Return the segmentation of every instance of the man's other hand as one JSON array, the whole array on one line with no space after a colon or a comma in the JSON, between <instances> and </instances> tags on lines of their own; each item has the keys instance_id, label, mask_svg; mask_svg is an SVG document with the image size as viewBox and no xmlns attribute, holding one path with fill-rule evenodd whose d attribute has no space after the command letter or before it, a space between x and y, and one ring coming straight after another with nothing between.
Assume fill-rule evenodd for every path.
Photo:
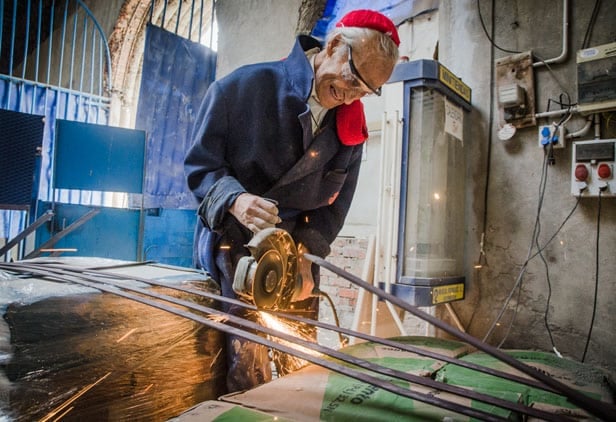
<instances>
[{"instance_id":1,"label":"man's other hand","mask_svg":"<svg viewBox=\"0 0 616 422\"><path fill-rule=\"evenodd\" d=\"M238 196L229 210L230 213L242 224L254 233L256 233L263 229L273 227L282 221L278 215L278 209L275 202L249 193L243 193Z\"/></svg>"}]
</instances>

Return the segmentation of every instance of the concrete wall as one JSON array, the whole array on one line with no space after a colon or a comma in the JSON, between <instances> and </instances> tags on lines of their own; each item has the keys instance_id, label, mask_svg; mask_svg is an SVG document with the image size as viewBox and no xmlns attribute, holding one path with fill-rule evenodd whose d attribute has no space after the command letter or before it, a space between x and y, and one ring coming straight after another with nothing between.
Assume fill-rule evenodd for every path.
<instances>
[{"instance_id":1,"label":"concrete wall","mask_svg":"<svg viewBox=\"0 0 616 422\"><path fill-rule=\"evenodd\" d=\"M470 333L480 338L484 336L511 293L512 299L489 341L495 345L504 340L504 347L528 348L549 350L553 348L545 321L549 327L556 349L565 356L575 359L582 359L594 309L596 314L586 360L615 370L614 351L616 344L614 305L616 296L614 251L616 246L616 199L605 198L601 202L600 231L597 224L599 208L597 198L583 199L567 222L544 251L545 264L539 255L531 260L518 288L514 289L529 251L540 198L539 189L544 153L537 145L537 127L522 128L508 141L499 141L497 111L490 98L492 60L490 43L482 30L475 1L446 1L440 9L440 61L460 76L473 90L472 136L468 143L467 265L469 278L468 297L454 306ZM520 0L511 2L499 2L494 15L494 39L499 46L510 50L531 51L545 59L559 56L562 43L562 1L539 2L531 0ZM592 1L572 1L568 34L569 53L564 63L535 68L536 105L539 112L545 111L548 99L557 99L563 90L568 91L573 102L577 99L575 52L581 48L594 5ZM555 151L555 165L550 166L541 210L539 243L543 245L556 232L576 203L570 193L571 140L564 149ZM613 42L615 35L616 8L603 4L591 36L591 46ZM486 212L485 247L489 266L473 273L472 264L478 257L484 214ZM602 115L602 138L614 138L616 134L612 113ZM492 1L483 0L479 3L489 32L492 25ZM585 119L577 114L566 125L571 132L583 127ZM493 58L497 60L510 54L495 49ZM593 139L593 131L579 140ZM599 288L596 307L594 301L595 288ZM538 122L545 125L552 120L543 119ZM487 181L487 202L483 199Z\"/></svg>"},{"instance_id":2,"label":"concrete wall","mask_svg":"<svg viewBox=\"0 0 616 422\"><path fill-rule=\"evenodd\" d=\"M299 14L300 0L279 1L275 0L223 0L216 3L216 17L219 29L218 48L219 53L217 67L217 77L221 77L243 64L282 59L289 53L294 43L294 36Z\"/></svg>"}]
</instances>

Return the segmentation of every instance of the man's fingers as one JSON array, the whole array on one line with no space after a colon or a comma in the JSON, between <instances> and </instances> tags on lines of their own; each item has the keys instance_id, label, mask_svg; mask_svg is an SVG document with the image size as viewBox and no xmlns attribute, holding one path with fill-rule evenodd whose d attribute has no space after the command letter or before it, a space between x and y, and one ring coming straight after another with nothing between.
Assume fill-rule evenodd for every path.
<instances>
[{"instance_id":1,"label":"man's fingers","mask_svg":"<svg viewBox=\"0 0 616 422\"><path fill-rule=\"evenodd\" d=\"M278 209L275 202L248 193L244 193L239 196L231 207L230 212L245 226L255 233L265 228L272 227L281 222L281 220L278 215Z\"/></svg>"}]
</instances>

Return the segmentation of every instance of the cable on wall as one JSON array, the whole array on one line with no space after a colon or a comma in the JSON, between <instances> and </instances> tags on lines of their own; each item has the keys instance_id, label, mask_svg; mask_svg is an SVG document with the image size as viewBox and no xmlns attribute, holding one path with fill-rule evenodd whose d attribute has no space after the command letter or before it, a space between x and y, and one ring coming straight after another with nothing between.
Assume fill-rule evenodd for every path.
<instances>
[{"instance_id":1,"label":"cable on wall","mask_svg":"<svg viewBox=\"0 0 616 422\"><path fill-rule=\"evenodd\" d=\"M494 13L492 13L492 34L489 34L485 25L481 11L480 4L480 0L476 1L479 18L484 32L491 45L499 50L508 53L515 54L522 53L519 51L511 50L503 48L499 46L493 41L494 37L494 22L493 17ZM492 12L494 11L494 1L492 1Z\"/></svg>"},{"instance_id":2,"label":"cable on wall","mask_svg":"<svg viewBox=\"0 0 616 422\"><path fill-rule=\"evenodd\" d=\"M595 253L595 277L594 296L590 327L588 332L582 357L581 362L585 362L594 324L595 319L596 315L597 305L598 292L599 274L599 250L600 228L601 206L601 198L602 190L599 189L598 200L597 223Z\"/></svg>"},{"instance_id":3,"label":"cable on wall","mask_svg":"<svg viewBox=\"0 0 616 422\"><path fill-rule=\"evenodd\" d=\"M595 24L601 4L601 0L596 0L593 9L589 23L587 27L586 31L582 45L582 49L585 49L589 47L593 29Z\"/></svg>"},{"instance_id":4,"label":"cable on wall","mask_svg":"<svg viewBox=\"0 0 616 422\"><path fill-rule=\"evenodd\" d=\"M547 183L548 167L550 163L550 151L553 146L550 143L546 148L542 165L542 172L539 187L539 196L535 223L527 257L510 292L497 316L484 336L483 341L486 342L501 319L511 299L516 291L518 292L518 297L520 297L523 278L530 261L543 252L543 251L553 240L573 214L579 203L579 196L575 205L555 232L542 247L539 246L538 239L540 232L540 217ZM498 346L500 348L506 340L514 323L518 308L519 300L518 300L511 320L506 333ZM560 121L556 126L556 134L560 125L570 117L569 112L562 117ZM560 356L556 348L552 340L552 347L556 354ZM551 340L552 338L550 330L546 321L546 326ZM548 274L548 288L551 293L550 279ZM537 247L537 252L531 254L535 244ZM544 316L545 321L548 316ZM549 307L549 299L547 305Z\"/></svg>"}]
</instances>

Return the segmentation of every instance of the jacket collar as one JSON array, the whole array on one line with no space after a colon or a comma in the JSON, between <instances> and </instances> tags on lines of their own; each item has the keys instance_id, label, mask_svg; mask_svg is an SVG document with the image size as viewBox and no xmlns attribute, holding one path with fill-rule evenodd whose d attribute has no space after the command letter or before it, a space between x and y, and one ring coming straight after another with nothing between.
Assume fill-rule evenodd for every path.
<instances>
[{"instance_id":1,"label":"jacket collar","mask_svg":"<svg viewBox=\"0 0 616 422\"><path fill-rule=\"evenodd\" d=\"M322 47L321 43L314 38L304 35L297 36L297 38L293 48L288 57L284 60L283 65L286 73L294 91L303 101L307 101L311 92L314 75L309 61L304 52L316 47Z\"/></svg>"}]
</instances>

